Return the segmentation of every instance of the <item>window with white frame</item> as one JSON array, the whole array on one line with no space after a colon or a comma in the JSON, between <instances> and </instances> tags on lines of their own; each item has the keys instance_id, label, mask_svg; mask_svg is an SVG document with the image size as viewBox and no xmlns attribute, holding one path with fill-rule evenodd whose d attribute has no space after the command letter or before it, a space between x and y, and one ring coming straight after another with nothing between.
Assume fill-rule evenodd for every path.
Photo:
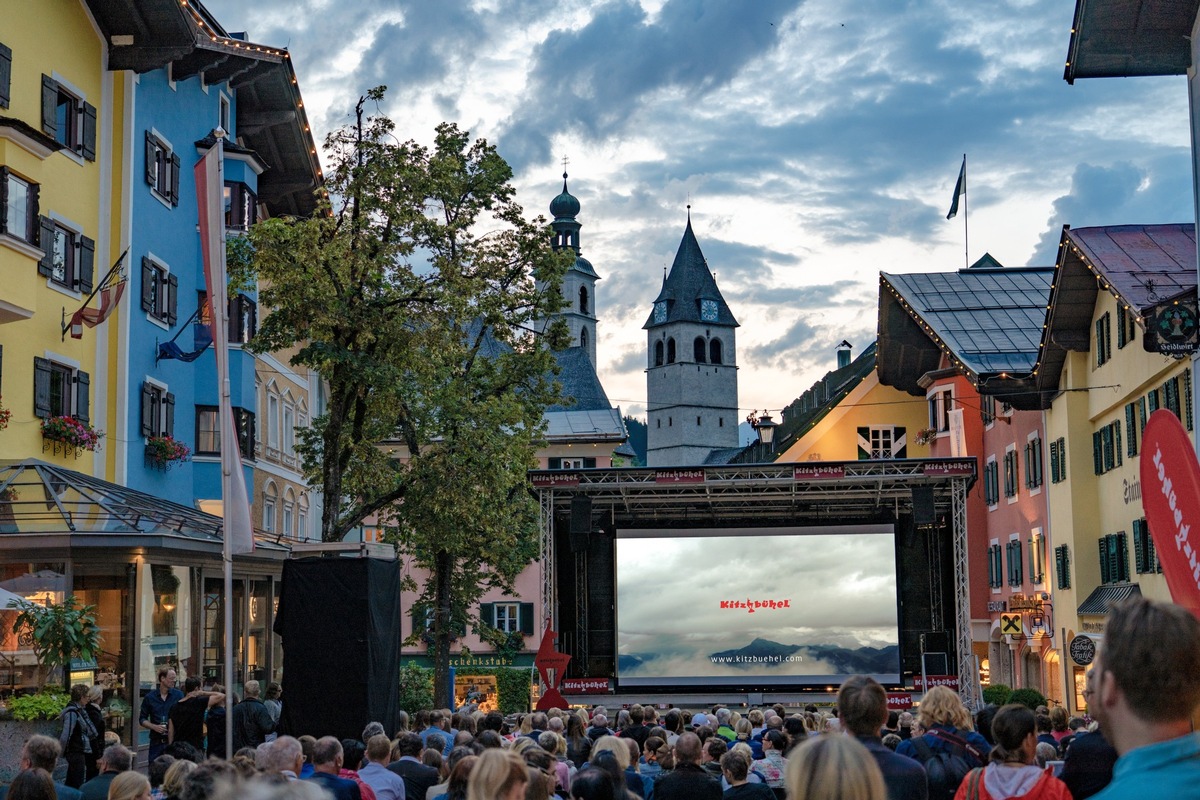
<instances>
[{"instance_id":1,"label":"window with white frame","mask_svg":"<svg viewBox=\"0 0 1200 800\"><path fill-rule=\"evenodd\" d=\"M294 492L289 488L285 493L282 511L282 527L281 532L286 536L290 537L294 535L295 510L296 506Z\"/></svg>"},{"instance_id":2,"label":"window with white frame","mask_svg":"<svg viewBox=\"0 0 1200 800\"><path fill-rule=\"evenodd\" d=\"M73 153L89 161L95 161L97 136L97 109L88 103L76 90L49 76L42 74L42 131Z\"/></svg>"},{"instance_id":3,"label":"window with white frame","mask_svg":"<svg viewBox=\"0 0 1200 800\"><path fill-rule=\"evenodd\" d=\"M944 387L927 395L929 427L938 432L945 432L949 430L949 413L953 408L953 396L951 387Z\"/></svg>"},{"instance_id":4,"label":"window with white frame","mask_svg":"<svg viewBox=\"0 0 1200 800\"><path fill-rule=\"evenodd\" d=\"M892 426L871 426L870 437L871 459L889 459L893 458L894 430Z\"/></svg>"},{"instance_id":5,"label":"window with white frame","mask_svg":"<svg viewBox=\"0 0 1200 800\"><path fill-rule=\"evenodd\" d=\"M71 291L90 293L93 288L95 242L67 224L43 215L39 220L39 234L38 245L44 253L38 264L38 272L53 283Z\"/></svg>"},{"instance_id":6,"label":"window with white frame","mask_svg":"<svg viewBox=\"0 0 1200 800\"><path fill-rule=\"evenodd\" d=\"M218 124L221 129L226 132L229 140L233 140L231 105L230 99L222 92L219 97L219 107Z\"/></svg>"},{"instance_id":7,"label":"window with white frame","mask_svg":"<svg viewBox=\"0 0 1200 800\"><path fill-rule=\"evenodd\" d=\"M180 156L175 153L171 144L156 132L148 130L145 133L145 180L155 195L172 206L177 206L179 202L179 187L181 167Z\"/></svg>"},{"instance_id":8,"label":"window with white frame","mask_svg":"<svg viewBox=\"0 0 1200 800\"><path fill-rule=\"evenodd\" d=\"M1033 528L1029 539L1030 561L1029 565L1030 571L1029 577L1032 584L1042 584L1045 580L1045 543L1042 528Z\"/></svg>"},{"instance_id":9,"label":"window with white frame","mask_svg":"<svg viewBox=\"0 0 1200 800\"><path fill-rule=\"evenodd\" d=\"M297 538L303 540L308 538L308 512L309 508L307 496L301 495L299 502L297 514L297 529L296 534Z\"/></svg>"},{"instance_id":10,"label":"window with white frame","mask_svg":"<svg viewBox=\"0 0 1200 800\"><path fill-rule=\"evenodd\" d=\"M33 244L37 241L40 187L38 184L15 173L5 166L0 168L0 232L21 240L29 244Z\"/></svg>"},{"instance_id":11,"label":"window with white frame","mask_svg":"<svg viewBox=\"0 0 1200 800\"><path fill-rule=\"evenodd\" d=\"M286 403L283 407L283 426L282 430L283 452L289 456L294 455L295 417L295 411L293 406Z\"/></svg>"},{"instance_id":12,"label":"window with white frame","mask_svg":"<svg viewBox=\"0 0 1200 800\"><path fill-rule=\"evenodd\" d=\"M141 436L148 437L174 436L175 406L175 396L162 384L147 380L142 383L141 396Z\"/></svg>"},{"instance_id":13,"label":"window with white frame","mask_svg":"<svg viewBox=\"0 0 1200 800\"><path fill-rule=\"evenodd\" d=\"M519 610L519 603L496 603L494 606L494 627L501 632L508 633L516 632L520 629Z\"/></svg>"},{"instance_id":14,"label":"window with white frame","mask_svg":"<svg viewBox=\"0 0 1200 800\"><path fill-rule=\"evenodd\" d=\"M267 445L272 448L278 448L279 444L279 428L280 402L278 397L269 393L267 397L267 405L268 409L267 420Z\"/></svg>"},{"instance_id":15,"label":"window with white frame","mask_svg":"<svg viewBox=\"0 0 1200 800\"><path fill-rule=\"evenodd\" d=\"M277 492L274 483L268 483L264 490L263 507L263 529L268 532L274 532L276 528L277 496Z\"/></svg>"},{"instance_id":16,"label":"window with white frame","mask_svg":"<svg viewBox=\"0 0 1200 800\"><path fill-rule=\"evenodd\" d=\"M74 366L47 358L34 357L34 415L42 419L58 416L71 416L86 423L90 419L90 375Z\"/></svg>"},{"instance_id":17,"label":"window with white frame","mask_svg":"<svg viewBox=\"0 0 1200 800\"><path fill-rule=\"evenodd\" d=\"M141 307L152 317L170 326L174 325L177 319L178 297L178 277L172 274L167 266L148 256L144 256L142 260L141 281Z\"/></svg>"}]
</instances>

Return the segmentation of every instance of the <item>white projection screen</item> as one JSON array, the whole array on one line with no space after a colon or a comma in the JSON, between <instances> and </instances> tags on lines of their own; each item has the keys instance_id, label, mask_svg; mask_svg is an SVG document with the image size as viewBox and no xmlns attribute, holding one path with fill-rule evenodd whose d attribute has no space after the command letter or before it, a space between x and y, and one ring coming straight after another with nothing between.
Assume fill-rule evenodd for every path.
<instances>
[{"instance_id":1,"label":"white projection screen","mask_svg":"<svg viewBox=\"0 0 1200 800\"><path fill-rule=\"evenodd\" d=\"M619 529L616 533L617 673L620 686L716 686L748 688L794 685L836 685L848 675L867 674L885 684L898 684L900 670L896 551L893 525L857 525L812 527L689 529Z\"/></svg>"}]
</instances>

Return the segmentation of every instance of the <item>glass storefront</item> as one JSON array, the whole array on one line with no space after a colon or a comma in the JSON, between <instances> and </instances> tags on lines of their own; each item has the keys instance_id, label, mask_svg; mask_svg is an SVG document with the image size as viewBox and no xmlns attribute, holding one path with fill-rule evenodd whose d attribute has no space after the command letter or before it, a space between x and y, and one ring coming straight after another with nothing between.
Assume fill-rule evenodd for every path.
<instances>
[{"instance_id":1,"label":"glass storefront","mask_svg":"<svg viewBox=\"0 0 1200 800\"><path fill-rule=\"evenodd\" d=\"M74 594L84 604L95 606L97 624L101 632L100 649L93 664L74 664L72 682L97 683L105 688L101 705L104 711L107 730L113 731L125 742L129 742L133 701L129 681L132 674L130 655L132 649L133 635L130 599L133 595L136 570L131 565L124 575L112 574L111 567L92 567L85 565L75 567L73 578Z\"/></svg>"},{"instance_id":2,"label":"glass storefront","mask_svg":"<svg viewBox=\"0 0 1200 800\"><path fill-rule=\"evenodd\" d=\"M18 598L41 604L60 603L65 599L67 586L66 564L60 562L3 564L0 567L0 608L0 676L0 694L10 694L21 691L35 691L48 682L62 683L62 674L49 674L39 665L34 652L32 634L26 630L14 635L13 626L18 612L7 608L10 600Z\"/></svg>"}]
</instances>

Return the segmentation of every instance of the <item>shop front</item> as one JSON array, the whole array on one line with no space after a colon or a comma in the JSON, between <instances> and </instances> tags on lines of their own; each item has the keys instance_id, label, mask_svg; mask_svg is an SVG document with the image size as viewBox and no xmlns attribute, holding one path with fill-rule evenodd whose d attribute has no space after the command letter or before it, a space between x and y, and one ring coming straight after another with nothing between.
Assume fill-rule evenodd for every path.
<instances>
[{"instance_id":1,"label":"shop front","mask_svg":"<svg viewBox=\"0 0 1200 800\"><path fill-rule=\"evenodd\" d=\"M148 732L137 725L141 700L156 684L157 670L166 667L176 670L180 684L191 674L225 686L239 695L246 680L279 681L282 665L276 636L271 632L280 573L287 549L261 541L252 555L234 561L234 675L224 676L224 602L220 518L36 460L0 463L0 590L36 603L60 603L73 594L79 603L94 606L101 644L93 660L72 662L70 682L104 685L103 707L108 725L127 745L148 746ZM29 632L12 633L13 610L0 611L0 696L35 691L48 681L61 684L61 675L47 675L37 664Z\"/></svg>"}]
</instances>

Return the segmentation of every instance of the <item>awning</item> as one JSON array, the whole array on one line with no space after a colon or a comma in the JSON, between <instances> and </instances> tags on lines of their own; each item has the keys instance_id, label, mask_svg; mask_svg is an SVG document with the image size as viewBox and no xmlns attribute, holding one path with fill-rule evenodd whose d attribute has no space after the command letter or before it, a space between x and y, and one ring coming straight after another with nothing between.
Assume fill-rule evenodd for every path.
<instances>
[{"instance_id":1,"label":"awning","mask_svg":"<svg viewBox=\"0 0 1200 800\"><path fill-rule=\"evenodd\" d=\"M1107 584L1099 586L1092 592L1078 608L1078 614L1106 615L1111 606L1133 596L1141 596L1140 586L1136 583L1122 583L1118 584Z\"/></svg>"}]
</instances>

